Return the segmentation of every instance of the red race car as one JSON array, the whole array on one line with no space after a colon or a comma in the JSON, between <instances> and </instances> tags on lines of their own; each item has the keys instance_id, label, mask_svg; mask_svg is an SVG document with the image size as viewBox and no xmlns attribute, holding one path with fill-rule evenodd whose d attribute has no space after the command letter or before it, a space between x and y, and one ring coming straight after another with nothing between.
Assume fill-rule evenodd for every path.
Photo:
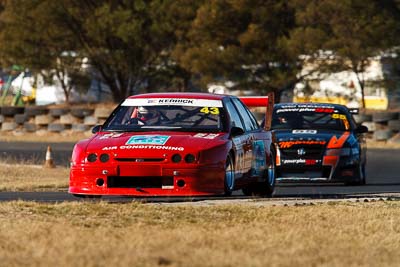
<instances>
[{"instance_id":1,"label":"red race car","mask_svg":"<svg viewBox=\"0 0 400 267\"><path fill-rule=\"evenodd\" d=\"M94 127L92 138L77 142L72 153L70 174L69 193L79 197L99 197L104 195L143 196L190 196L213 195L230 195L234 190L241 189L247 195L271 196L274 190L275 180L275 170L273 146L270 132L260 127L256 119L243 102L253 105L252 99L241 100L236 96L201 93L152 93L132 96L123 101L112 113L103 125ZM273 102L264 97L261 102L272 107Z\"/></svg>"}]
</instances>

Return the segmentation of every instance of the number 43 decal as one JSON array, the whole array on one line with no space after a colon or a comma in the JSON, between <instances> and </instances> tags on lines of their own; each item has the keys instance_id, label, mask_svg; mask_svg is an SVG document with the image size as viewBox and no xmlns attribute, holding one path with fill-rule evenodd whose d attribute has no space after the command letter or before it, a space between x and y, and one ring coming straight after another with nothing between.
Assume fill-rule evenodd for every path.
<instances>
[{"instance_id":1,"label":"number 43 decal","mask_svg":"<svg viewBox=\"0 0 400 267\"><path fill-rule=\"evenodd\" d=\"M219 113L219 109L216 107L204 107L199 111L202 113L216 115L220 114Z\"/></svg>"}]
</instances>

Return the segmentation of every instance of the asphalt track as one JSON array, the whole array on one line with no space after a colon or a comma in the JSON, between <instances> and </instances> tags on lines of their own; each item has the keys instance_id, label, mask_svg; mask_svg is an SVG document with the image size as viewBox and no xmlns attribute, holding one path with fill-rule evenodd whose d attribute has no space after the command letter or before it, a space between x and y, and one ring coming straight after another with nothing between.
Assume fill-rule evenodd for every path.
<instances>
[{"instance_id":1,"label":"asphalt track","mask_svg":"<svg viewBox=\"0 0 400 267\"><path fill-rule=\"evenodd\" d=\"M356 186L304 184L281 184L277 185L273 199L263 199L264 202L289 201L294 199L301 200L335 200L369 198L372 199L379 198L400 199L400 151L393 149L368 149L367 156L367 184L364 186ZM56 165L68 167L74 143L57 143L9 142L0 142L0 161L8 161L35 164L43 164L45 157L47 146L51 145L53 159ZM102 198L102 200L113 202L126 202L137 201L149 203L180 203L189 201L198 203L205 202L230 201L234 200L242 202L250 201L254 202L254 198L249 198L241 195L240 191L236 191L230 198L217 197L175 198L140 198L112 197ZM46 202L79 201L92 201L94 200L81 199L70 195L66 192L0 192L0 201L22 200Z\"/></svg>"}]
</instances>

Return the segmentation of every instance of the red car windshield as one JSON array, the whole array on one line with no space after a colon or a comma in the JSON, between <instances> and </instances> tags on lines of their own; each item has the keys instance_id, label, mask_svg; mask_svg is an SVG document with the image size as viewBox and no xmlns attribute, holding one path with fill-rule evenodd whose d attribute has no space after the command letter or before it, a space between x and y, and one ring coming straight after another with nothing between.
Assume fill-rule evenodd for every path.
<instances>
[{"instance_id":1,"label":"red car windshield","mask_svg":"<svg viewBox=\"0 0 400 267\"><path fill-rule=\"evenodd\" d=\"M127 106L121 105L106 122L103 129L113 131L142 131L152 129L150 130L187 131L194 131L217 132L222 131L223 127L221 119L221 114L224 112L222 107L190 106L169 105L141 106Z\"/></svg>"}]
</instances>

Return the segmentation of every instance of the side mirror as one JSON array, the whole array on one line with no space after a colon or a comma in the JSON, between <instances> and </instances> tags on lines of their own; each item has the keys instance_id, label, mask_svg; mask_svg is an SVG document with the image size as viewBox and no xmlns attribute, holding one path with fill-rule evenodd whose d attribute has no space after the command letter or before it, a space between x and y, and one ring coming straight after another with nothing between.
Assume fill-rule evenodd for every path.
<instances>
[{"instance_id":1,"label":"side mirror","mask_svg":"<svg viewBox=\"0 0 400 267\"><path fill-rule=\"evenodd\" d=\"M231 136L233 137L241 135L245 133L245 132L242 128L234 126L231 129Z\"/></svg>"},{"instance_id":2,"label":"side mirror","mask_svg":"<svg viewBox=\"0 0 400 267\"><path fill-rule=\"evenodd\" d=\"M94 134L99 132L100 130L101 132L102 125L97 125L92 128L92 133Z\"/></svg>"},{"instance_id":3,"label":"side mirror","mask_svg":"<svg viewBox=\"0 0 400 267\"><path fill-rule=\"evenodd\" d=\"M367 127L363 125L358 125L357 129L356 127L356 132L361 134L362 133L367 133L368 131L368 127Z\"/></svg>"}]
</instances>

